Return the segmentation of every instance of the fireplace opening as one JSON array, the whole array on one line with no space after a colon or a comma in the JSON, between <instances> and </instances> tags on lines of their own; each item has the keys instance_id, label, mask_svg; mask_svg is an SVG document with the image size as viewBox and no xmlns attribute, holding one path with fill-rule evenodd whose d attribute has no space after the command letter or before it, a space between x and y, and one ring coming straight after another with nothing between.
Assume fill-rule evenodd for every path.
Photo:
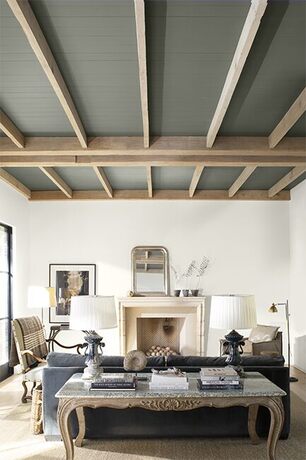
<instances>
[{"instance_id":1,"label":"fireplace opening","mask_svg":"<svg viewBox=\"0 0 306 460\"><path fill-rule=\"evenodd\" d=\"M186 318L176 317L155 317L153 318L137 318L137 349L141 350L148 356L163 356L180 355L180 335Z\"/></svg>"}]
</instances>

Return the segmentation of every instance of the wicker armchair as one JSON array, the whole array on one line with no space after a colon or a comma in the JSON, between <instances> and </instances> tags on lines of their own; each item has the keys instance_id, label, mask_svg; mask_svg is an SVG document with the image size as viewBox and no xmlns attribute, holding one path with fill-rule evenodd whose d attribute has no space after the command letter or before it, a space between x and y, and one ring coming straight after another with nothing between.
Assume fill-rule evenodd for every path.
<instances>
[{"instance_id":1,"label":"wicker armchair","mask_svg":"<svg viewBox=\"0 0 306 460\"><path fill-rule=\"evenodd\" d=\"M240 345L240 352L246 355L250 355L257 356L261 355L282 356L282 332L278 332L275 339L269 342L251 343L248 338L244 338L244 345ZM219 343L220 345L220 356L228 354L228 344L225 339L220 339Z\"/></svg>"},{"instance_id":2,"label":"wicker armchair","mask_svg":"<svg viewBox=\"0 0 306 460\"><path fill-rule=\"evenodd\" d=\"M32 398L28 393L27 381L33 383L31 394L37 383L41 382L42 376L42 369L46 364L46 359L48 352L47 343L52 341L61 347L67 349L71 349L76 348L79 354L84 345L82 344L78 344L70 346L63 345L53 339L46 339L44 333L44 329L40 319L36 316L21 318L17 318L12 321L12 342L10 364L12 367L17 364L20 364L23 375L22 383L24 390L21 400L23 404Z\"/></svg>"}]
</instances>

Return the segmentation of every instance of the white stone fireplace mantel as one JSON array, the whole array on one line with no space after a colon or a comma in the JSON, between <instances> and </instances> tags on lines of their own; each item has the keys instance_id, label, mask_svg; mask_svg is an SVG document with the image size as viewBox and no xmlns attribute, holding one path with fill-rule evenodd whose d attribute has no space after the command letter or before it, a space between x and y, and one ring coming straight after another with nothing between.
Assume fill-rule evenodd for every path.
<instances>
[{"instance_id":1,"label":"white stone fireplace mantel","mask_svg":"<svg viewBox=\"0 0 306 460\"><path fill-rule=\"evenodd\" d=\"M139 318L181 318L182 324L180 331L180 348L179 352L184 355L204 356L204 319L205 297L174 297L166 296L164 297L127 297L118 299L119 307L119 323L120 345L120 353L124 355L131 350L140 348L137 342L137 322Z\"/></svg>"}]
</instances>

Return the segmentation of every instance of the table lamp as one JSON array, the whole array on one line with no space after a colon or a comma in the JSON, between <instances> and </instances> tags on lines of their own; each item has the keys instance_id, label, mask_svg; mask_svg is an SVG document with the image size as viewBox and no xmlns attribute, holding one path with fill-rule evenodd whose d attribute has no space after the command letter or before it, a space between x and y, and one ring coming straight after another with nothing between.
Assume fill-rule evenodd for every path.
<instances>
[{"instance_id":1,"label":"table lamp","mask_svg":"<svg viewBox=\"0 0 306 460\"><path fill-rule=\"evenodd\" d=\"M98 376L103 370L100 366L101 362L102 348L104 345L101 335L97 334L96 330L113 328L117 327L117 318L116 313L115 300L113 296L88 296L75 296L71 297L70 324L70 329L79 330L85 332L85 340L87 343L87 347L85 351L86 358L85 362L87 367L84 370L83 379L92 379Z\"/></svg>"},{"instance_id":2,"label":"table lamp","mask_svg":"<svg viewBox=\"0 0 306 460\"><path fill-rule=\"evenodd\" d=\"M211 303L210 326L211 328L220 329L231 329L231 332L224 336L229 345L229 354L226 360L227 365L239 368L241 361L241 356L239 350L239 345L243 343L243 336L234 329L249 329L257 325L256 316L255 300L253 295L213 295Z\"/></svg>"},{"instance_id":3,"label":"table lamp","mask_svg":"<svg viewBox=\"0 0 306 460\"><path fill-rule=\"evenodd\" d=\"M56 307L57 303L55 292L55 289L50 287L36 286L30 286L28 289L28 308L37 309L41 309L41 320L43 324L43 309L46 308Z\"/></svg>"}]
</instances>

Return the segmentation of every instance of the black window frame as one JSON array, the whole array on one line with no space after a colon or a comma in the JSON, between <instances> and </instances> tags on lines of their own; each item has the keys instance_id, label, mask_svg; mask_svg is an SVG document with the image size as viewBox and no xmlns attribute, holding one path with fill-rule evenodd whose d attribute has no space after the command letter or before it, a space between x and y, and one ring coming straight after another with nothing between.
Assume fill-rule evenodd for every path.
<instances>
[{"instance_id":1,"label":"black window frame","mask_svg":"<svg viewBox=\"0 0 306 460\"><path fill-rule=\"evenodd\" d=\"M8 350L10 350L12 331L11 323L12 319L12 315L13 307L12 309L13 291L13 228L10 226L1 222L0 223L0 227L4 228L7 232L8 238L8 271L4 271L0 270L0 273L8 274L8 315L2 318L0 315L0 320L8 319L8 324L9 324L7 341ZM9 363L6 363L0 366L0 382L4 380L8 377L13 374L13 368L9 366Z\"/></svg>"}]
</instances>

